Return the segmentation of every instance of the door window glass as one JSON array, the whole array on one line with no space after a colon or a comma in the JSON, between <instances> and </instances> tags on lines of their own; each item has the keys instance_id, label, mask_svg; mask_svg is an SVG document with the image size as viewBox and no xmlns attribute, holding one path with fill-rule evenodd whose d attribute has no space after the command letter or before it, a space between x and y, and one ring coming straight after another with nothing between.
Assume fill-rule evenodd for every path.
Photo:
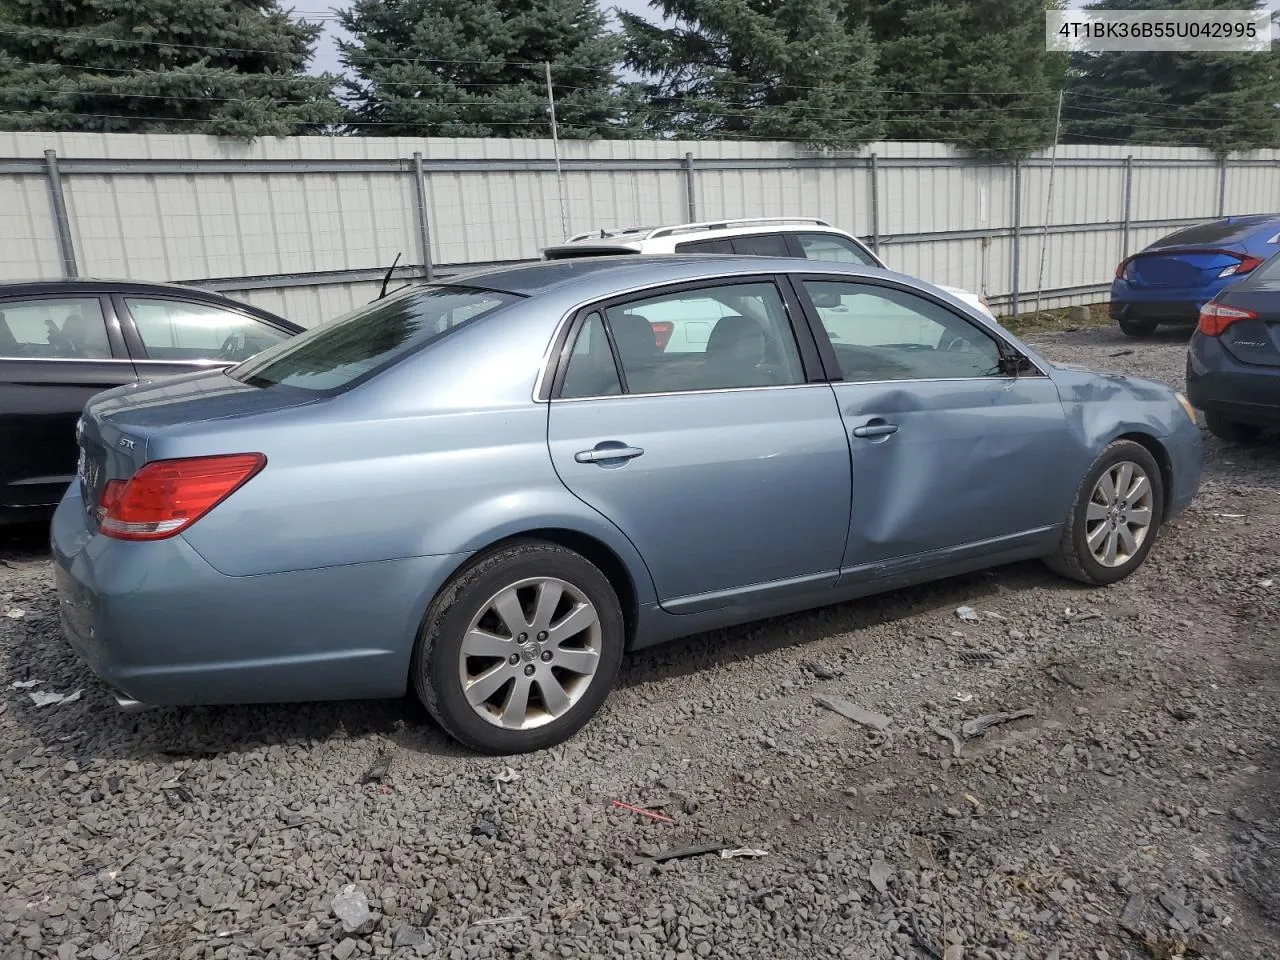
<instances>
[{"instance_id":1,"label":"door window glass","mask_svg":"<svg viewBox=\"0 0 1280 960\"><path fill-rule=\"evenodd\" d=\"M110 359L111 354L101 302L97 297L46 299L0 302L0 356L57 359Z\"/></svg>"},{"instance_id":2,"label":"door window glass","mask_svg":"<svg viewBox=\"0 0 1280 960\"><path fill-rule=\"evenodd\" d=\"M804 377L797 346L781 296L773 282L757 282L698 288L607 308L606 317L622 368L624 384L630 394L776 386L803 383Z\"/></svg>"},{"instance_id":3,"label":"door window glass","mask_svg":"<svg viewBox=\"0 0 1280 960\"><path fill-rule=\"evenodd\" d=\"M151 359L173 361L219 360L233 362L242 361L287 338L288 334L261 321L210 305L172 300L125 297L138 334Z\"/></svg>"},{"instance_id":4,"label":"door window glass","mask_svg":"<svg viewBox=\"0 0 1280 960\"><path fill-rule=\"evenodd\" d=\"M844 237L835 234L821 233L801 233L796 236L807 259L851 263L872 266L879 266L874 257L866 250Z\"/></svg>"},{"instance_id":5,"label":"door window glass","mask_svg":"<svg viewBox=\"0 0 1280 960\"><path fill-rule=\"evenodd\" d=\"M928 300L900 290L858 283L807 280L803 282L832 344L844 381L870 381L996 377L1002 375L998 345L994 338L952 312Z\"/></svg>"},{"instance_id":6,"label":"door window glass","mask_svg":"<svg viewBox=\"0 0 1280 960\"><path fill-rule=\"evenodd\" d=\"M621 393L621 386L613 355L608 342L600 313L592 313L579 330L570 358L560 396L567 398L578 398L616 395Z\"/></svg>"},{"instance_id":7,"label":"door window glass","mask_svg":"<svg viewBox=\"0 0 1280 960\"><path fill-rule=\"evenodd\" d=\"M732 239L733 250L735 254L777 257L790 257L791 253L788 247L785 235L778 233L741 236Z\"/></svg>"}]
</instances>

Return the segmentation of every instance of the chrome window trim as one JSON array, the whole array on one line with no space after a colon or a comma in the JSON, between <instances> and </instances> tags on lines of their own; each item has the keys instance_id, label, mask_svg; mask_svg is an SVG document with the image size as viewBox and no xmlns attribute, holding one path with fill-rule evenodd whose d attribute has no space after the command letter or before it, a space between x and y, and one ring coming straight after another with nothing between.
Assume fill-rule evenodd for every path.
<instances>
[{"instance_id":1,"label":"chrome window trim","mask_svg":"<svg viewBox=\"0 0 1280 960\"><path fill-rule=\"evenodd\" d=\"M819 381L799 384L774 385L728 388L712 388L697 390L602 395L585 397L553 398L550 403L573 403L585 401L608 400L748 392L770 390L786 390L802 388L835 388L843 386L878 386L909 383L957 383L990 382L1011 383L1028 377L1013 377L1003 374L992 377L932 378L897 379L893 380Z\"/></svg>"},{"instance_id":2,"label":"chrome window trim","mask_svg":"<svg viewBox=\"0 0 1280 960\"><path fill-rule=\"evenodd\" d=\"M15 357L0 354L0 361L23 362L64 363L70 362L75 363L124 363L131 364L135 362L130 358L122 357L90 358L78 357L74 358L40 357L27 356Z\"/></svg>"}]
</instances>

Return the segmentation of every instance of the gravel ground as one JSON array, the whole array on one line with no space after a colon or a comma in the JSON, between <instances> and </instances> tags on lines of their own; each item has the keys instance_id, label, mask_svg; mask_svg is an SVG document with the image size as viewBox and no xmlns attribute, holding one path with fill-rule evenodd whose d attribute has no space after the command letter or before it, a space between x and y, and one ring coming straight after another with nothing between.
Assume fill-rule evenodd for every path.
<instances>
[{"instance_id":1,"label":"gravel ground","mask_svg":"<svg viewBox=\"0 0 1280 960\"><path fill-rule=\"evenodd\" d=\"M481 759L458 750L409 701L156 711L122 716L61 641L41 532L0 531L0 957L459 957L922 957L1060 960L1156 957L1275 958L1280 937L1280 674L1280 447L1232 448L1209 439L1206 484L1191 511L1167 530L1141 573L1113 588L1085 591L1030 563L700 637L629 657L620 686L595 721L567 746L518 759ZM1107 328L1030 337L1051 357L1181 383L1185 338L1132 343ZM815 696L843 698L892 718L882 734L815 705ZM942 734L983 713L1033 710L955 748ZM765 857L700 855L656 861L661 851L718 844L768 851ZM84 691L80 700L37 708L15 682L37 679L36 691ZM380 754L391 759L382 782L362 782ZM661 821L612 806L615 799L662 813Z\"/></svg>"}]
</instances>

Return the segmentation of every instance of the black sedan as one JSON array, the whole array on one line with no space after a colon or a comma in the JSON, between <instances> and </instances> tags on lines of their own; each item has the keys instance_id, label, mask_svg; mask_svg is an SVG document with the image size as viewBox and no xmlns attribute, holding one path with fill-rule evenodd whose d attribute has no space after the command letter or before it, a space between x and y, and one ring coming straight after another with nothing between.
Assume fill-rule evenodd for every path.
<instances>
[{"instance_id":1,"label":"black sedan","mask_svg":"<svg viewBox=\"0 0 1280 960\"><path fill-rule=\"evenodd\" d=\"M0 523L44 519L76 474L77 446L74 428L87 399L99 391L138 380L233 364L305 329L294 323L207 290L166 284L81 279L0 284Z\"/></svg>"},{"instance_id":2,"label":"black sedan","mask_svg":"<svg viewBox=\"0 0 1280 960\"><path fill-rule=\"evenodd\" d=\"M1268 427L1280 427L1280 255L1276 255L1236 283L1221 291L1203 307L1187 353L1187 396L1193 405L1204 412L1209 431L1221 438L1243 443L1258 438Z\"/></svg>"}]
</instances>

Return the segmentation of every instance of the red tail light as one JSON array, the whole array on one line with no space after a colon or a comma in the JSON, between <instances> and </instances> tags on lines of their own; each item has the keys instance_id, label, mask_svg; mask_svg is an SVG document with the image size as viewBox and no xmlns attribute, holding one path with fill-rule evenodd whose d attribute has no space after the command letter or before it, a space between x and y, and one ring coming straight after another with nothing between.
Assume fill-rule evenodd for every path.
<instances>
[{"instance_id":1,"label":"red tail light","mask_svg":"<svg viewBox=\"0 0 1280 960\"><path fill-rule=\"evenodd\" d=\"M1198 326L1200 332L1208 336L1219 336L1237 321L1257 318L1257 314L1249 310L1227 306L1210 301L1203 306L1200 312Z\"/></svg>"},{"instance_id":2,"label":"red tail light","mask_svg":"<svg viewBox=\"0 0 1280 960\"><path fill-rule=\"evenodd\" d=\"M1125 279L1125 272L1129 264L1133 258L1129 257L1121 261L1117 267L1115 274L1115 279Z\"/></svg>"},{"instance_id":3,"label":"red tail light","mask_svg":"<svg viewBox=\"0 0 1280 960\"><path fill-rule=\"evenodd\" d=\"M1251 271L1265 262L1264 258L1249 256L1242 256L1239 263L1226 267L1219 273L1218 277L1237 276L1242 275Z\"/></svg>"},{"instance_id":4,"label":"red tail light","mask_svg":"<svg viewBox=\"0 0 1280 960\"><path fill-rule=\"evenodd\" d=\"M650 325L653 331L657 347L660 351L664 351L670 339L673 332L674 326L672 322L652 322Z\"/></svg>"},{"instance_id":5,"label":"red tail light","mask_svg":"<svg viewBox=\"0 0 1280 960\"><path fill-rule=\"evenodd\" d=\"M193 524L261 470L266 463L266 456L258 453L154 461L147 464L126 481L112 480L104 488L98 509L101 534L123 540L158 540L172 537Z\"/></svg>"}]
</instances>

